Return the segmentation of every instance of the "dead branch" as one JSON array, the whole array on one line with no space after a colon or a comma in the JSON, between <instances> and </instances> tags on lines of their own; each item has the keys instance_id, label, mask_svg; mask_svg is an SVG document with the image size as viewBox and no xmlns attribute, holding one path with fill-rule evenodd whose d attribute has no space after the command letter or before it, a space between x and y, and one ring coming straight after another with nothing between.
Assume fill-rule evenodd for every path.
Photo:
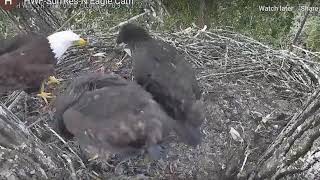
<instances>
[{"instance_id":1,"label":"dead branch","mask_svg":"<svg viewBox=\"0 0 320 180\"><path fill-rule=\"evenodd\" d=\"M0 173L0 179L11 179L60 179L64 178L71 177L72 173L61 167L68 167L66 164L62 163L63 161L61 156L58 155L61 153L59 150L49 148L33 135L18 118L7 109L4 105L0 103L0 160L1 164Z\"/></svg>"},{"instance_id":2,"label":"dead branch","mask_svg":"<svg viewBox=\"0 0 320 180\"><path fill-rule=\"evenodd\" d=\"M303 164L299 163L300 159L304 159L308 158L307 153L311 151L315 148L314 144L320 136L320 130L319 132L320 123L319 119L320 107L320 88L311 95L306 103L305 102L304 108L291 119L286 126L278 136L276 140L269 147L259 161L257 171L251 178L268 179L272 177L271 179L277 179L285 177L292 177L296 174L300 174L310 169L303 168L309 164L306 160Z\"/></svg>"}]
</instances>

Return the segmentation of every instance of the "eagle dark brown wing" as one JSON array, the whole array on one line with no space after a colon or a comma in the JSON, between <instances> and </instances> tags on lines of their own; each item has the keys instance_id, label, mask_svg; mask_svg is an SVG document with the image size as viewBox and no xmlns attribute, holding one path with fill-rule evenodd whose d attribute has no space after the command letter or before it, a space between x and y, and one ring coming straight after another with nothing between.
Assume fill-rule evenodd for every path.
<instances>
[{"instance_id":1,"label":"eagle dark brown wing","mask_svg":"<svg viewBox=\"0 0 320 180\"><path fill-rule=\"evenodd\" d=\"M172 126L169 122L173 122L152 98L150 94L145 91L138 85L133 82L129 82L115 75L92 74L87 76L81 77L75 81L63 96L57 98L57 117L60 118L60 132L63 125L65 130L79 139L80 144L92 152L103 154L106 152L117 153L127 153L142 150L140 149L154 150L157 145L168 135ZM150 154L157 156L159 154L149 151ZM86 90L78 90L82 88Z\"/></svg>"},{"instance_id":2,"label":"eagle dark brown wing","mask_svg":"<svg viewBox=\"0 0 320 180\"><path fill-rule=\"evenodd\" d=\"M0 55L4 54L5 53L11 52L23 46L32 40L32 38L36 35L34 34L27 34L29 35L24 34L20 34L13 37L14 38L5 39L1 39L0 42Z\"/></svg>"},{"instance_id":3,"label":"eagle dark brown wing","mask_svg":"<svg viewBox=\"0 0 320 180\"><path fill-rule=\"evenodd\" d=\"M6 91L10 90L27 89L38 89L42 81L48 77L48 76L53 74L56 61L53 54L46 37L31 35L20 35L7 42L3 42L3 45L0 46L0 93Z\"/></svg>"},{"instance_id":4,"label":"eagle dark brown wing","mask_svg":"<svg viewBox=\"0 0 320 180\"><path fill-rule=\"evenodd\" d=\"M201 96L201 92L193 70L190 64L177 51L174 47L164 42L158 40L152 39L144 29L136 25L128 24L123 26L119 33L117 41L119 43L123 42L128 44L132 52L132 56L134 65L133 72L136 81L153 95L154 99L161 105L170 116L176 120L178 125L176 129L177 132L187 144L196 145L201 142L201 138L200 127L204 119L202 111L202 106L199 100Z\"/></svg>"}]
</instances>

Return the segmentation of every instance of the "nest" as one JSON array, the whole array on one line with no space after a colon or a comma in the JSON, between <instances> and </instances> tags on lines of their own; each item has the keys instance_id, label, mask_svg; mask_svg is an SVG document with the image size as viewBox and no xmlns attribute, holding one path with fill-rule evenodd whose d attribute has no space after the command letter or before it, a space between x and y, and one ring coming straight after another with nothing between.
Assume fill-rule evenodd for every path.
<instances>
[{"instance_id":1,"label":"nest","mask_svg":"<svg viewBox=\"0 0 320 180\"><path fill-rule=\"evenodd\" d=\"M263 80L269 83L274 87L289 93L296 93L296 95L304 95L311 92L319 83L319 78L317 73L320 63L309 60L307 57L302 57L284 50L275 50L270 47L248 37L240 34L224 30L218 29L207 31L205 29L199 30L188 28L187 30L172 34L157 34L165 38L158 37L161 39L167 41L186 54L188 59L193 63L195 67L201 69L198 75L198 79L204 84L211 81L216 81L223 78L228 78L234 80L240 80L246 83L258 83Z\"/></svg>"},{"instance_id":2,"label":"nest","mask_svg":"<svg viewBox=\"0 0 320 180\"><path fill-rule=\"evenodd\" d=\"M99 178L117 178L122 179L135 177L141 180L148 177L163 178L222 178L234 176L243 177L254 168L255 161L285 124L287 118L293 115L300 106L302 101L319 85L319 78L317 73L320 64L306 58L284 50L276 50L253 39L243 35L225 30L217 29L209 31L193 27L174 33L150 33L156 38L165 41L176 47L192 64L197 72L197 77L204 91L203 100L206 105L206 121L203 126L204 142L199 148L191 149L179 143L168 144L168 159L155 162L146 162L143 158L139 157L122 162L117 161L116 156L106 160L87 161L76 141L66 142L49 126L54 119L54 106L45 106L41 100L28 96L25 99L23 93L15 92L7 96L3 96L1 100L11 111L15 113L38 138L57 152L65 167L75 175L84 179ZM72 49L65 55L64 60L56 69L57 77L67 80L58 87L52 88L57 95L64 90L72 78L87 72L97 71L102 68L108 71L117 73L126 78L131 80L131 61L125 53L115 48L115 35L101 32L96 32L88 34L90 45L83 49ZM256 134L264 138L263 142L259 143ZM302 56L308 56L305 52ZM246 161L243 161L245 155Z\"/></svg>"}]
</instances>

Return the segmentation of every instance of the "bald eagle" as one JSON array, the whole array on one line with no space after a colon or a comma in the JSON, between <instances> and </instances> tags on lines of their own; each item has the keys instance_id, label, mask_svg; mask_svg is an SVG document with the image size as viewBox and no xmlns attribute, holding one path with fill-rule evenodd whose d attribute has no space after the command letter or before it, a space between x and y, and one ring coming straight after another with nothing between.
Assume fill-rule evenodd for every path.
<instances>
[{"instance_id":1,"label":"bald eagle","mask_svg":"<svg viewBox=\"0 0 320 180\"><path fill-rule=\"evenodd\" d=\"M82 46L86 44L86 41L76 34L69 30L55 33L47 37L35 34L22 35L18 35L11 39L3 40L0 44L0 93L2 93L11 90L24 90L27 92L32 92L37 91L40 87L40 92L39 96L43 98L47 103L47 98L51 98L51 94L44 92L44 84L41 82L50 76L49 83L59 82L53 77L54 69L54 65L58 63L66 50L71 46L75 44Z\"/></svg>"},{"instance_id":2,"label":"bald eagle","mask_svg":"<svg viewBox=\"0 0 320 180\"><path fill-rule=\"evenodd\" d=\"M56 130L64 137L69 139L75 136L79 141L80 145L91 153L104 156L110 153L118 153L122 155L131 155L146 150L152 159L158 159L164 155L161 146L159 145L171 130L173 121L152 98L150 94L137 84L126 80L114 74L93 73L77 77L62 95L57 97L56 102Z\"/></svg>"},{"instance_id":3,"label":"bald eagle","mask_svg":"<svg viewBox=\"0 0 320 180\"><path fill-rule=\"evenodd\" d=\"M196 79L195 74L190 64L177 51L174 47L164 42L152 38L145 29L134 24L129 23L122 26L118 35L117 40L118 44L124 43L127 44L131 52L133 61L133 74L136 81L152 94L154 98L171 117L177 121L180 126L175 129L185 143L195 146L201 142L200 126L203 122L203 118L201 104L199 100L201 96L201 92Z\"/></svg>"}]
</instances>

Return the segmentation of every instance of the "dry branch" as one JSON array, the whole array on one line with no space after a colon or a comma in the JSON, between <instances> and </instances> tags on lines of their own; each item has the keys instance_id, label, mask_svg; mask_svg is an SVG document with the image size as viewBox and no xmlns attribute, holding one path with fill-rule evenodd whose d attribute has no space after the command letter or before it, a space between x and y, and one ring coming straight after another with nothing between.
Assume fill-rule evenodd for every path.
<instances>
[{"instance_id":1,"label":"dry branch","mask_svg":"<svg viewBox=\"0 0 320 180\"><path fill-rule=\"evenodd\" d=\"M293 47L293 45L295 45L301 33L303 28L310 13L310 11L307 11L304 16L299 28L296 34L295 35L294 39L293 40L292 45L289 50L291 51ZM310 7L312 7L315 1L316 0L310 0L309 8Z\"/></svg>"},{"instance_id":2,"label":"dry branch","mask_svg":"<svg viewBox=\"0 0 320 180\"><path fill-rule=\"evenodd\" d=\"M292 177L297 174L303 173L310 169L312 166L308 168L302 167L308 164L307 161L300 166L299 159L307 157L307 153L312 151L312 149L316 148L314 143L319 140L320 134L320 115L320 89L317 89L309 98L302 110L293 117L277 138L266 151L259 161L257 171L251 178L268 179L272 177L271 179L277 179L289 176Z\"/></svg>"},{"instance_id":3,"label":"dry branch","mask_svg":"<svg viewBox=\"0 0 320 180\"><path fill-rule=\"evenodd\" d=\"M0 103L0 178L3 179L59 179L71 177L72 174L65 168L61 167L69 167L62 163L63 161L59 155L60 151L56 149L49 148L33 135L18 118L7 109L4 105Z\"/></svg>"}]
</instances>

